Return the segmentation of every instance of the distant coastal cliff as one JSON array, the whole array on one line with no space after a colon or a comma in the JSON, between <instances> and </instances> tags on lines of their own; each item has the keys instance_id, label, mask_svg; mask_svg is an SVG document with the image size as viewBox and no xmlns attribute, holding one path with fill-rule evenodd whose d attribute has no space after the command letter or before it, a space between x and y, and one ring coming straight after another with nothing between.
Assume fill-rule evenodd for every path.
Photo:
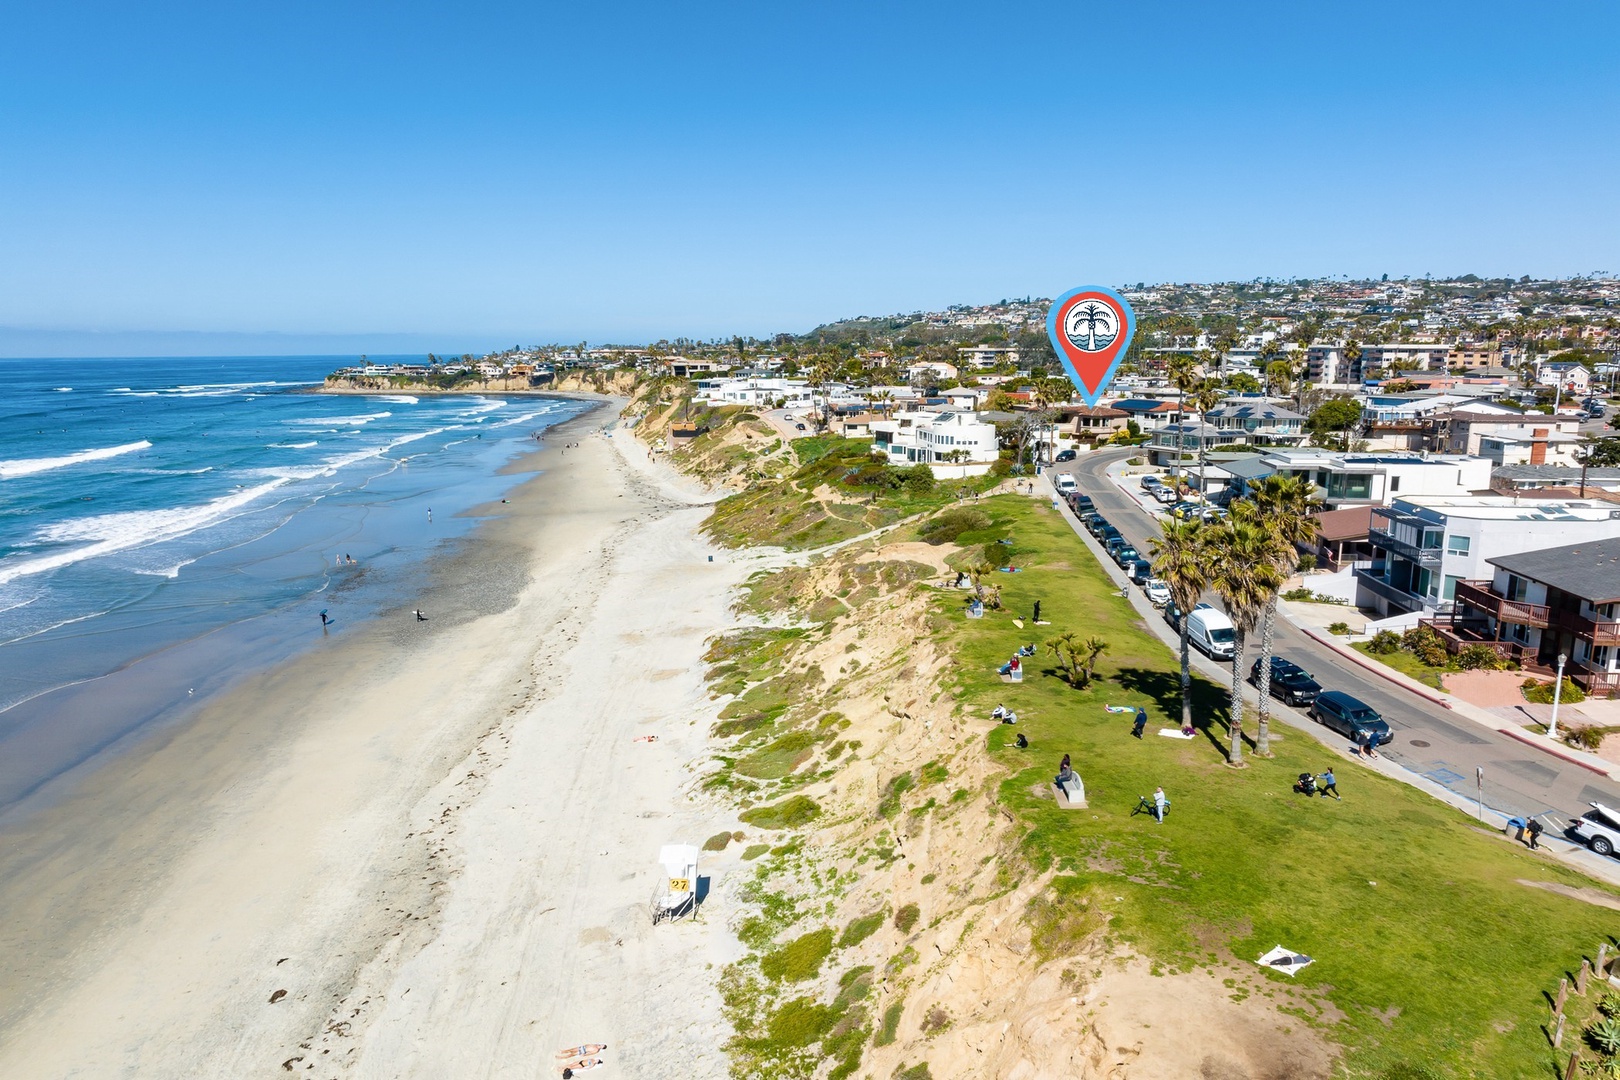
<instances>
[{"instance_id":1,"label":"distant coastal cliff","mask_svg":"<svg viewBox=\"0 0 1620 1080\"><path fill-rule=\"evenodd\" d=\"M453 379L400 375L365 375L349 373L335 373L326 377L320 393L357 394L405 393L417 395L534 392L591 392L626 395L637 385L638 375L633 371L581 370L529 375L506 374L490 376L467 374Z\"/></svg>"}]
</instances>

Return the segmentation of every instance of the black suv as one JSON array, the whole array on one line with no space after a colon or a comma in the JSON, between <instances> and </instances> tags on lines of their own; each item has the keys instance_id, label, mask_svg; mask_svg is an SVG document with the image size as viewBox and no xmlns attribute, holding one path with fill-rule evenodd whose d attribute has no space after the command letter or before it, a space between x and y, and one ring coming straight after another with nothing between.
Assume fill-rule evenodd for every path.
<instances>
[{"instance_id":1,"label":"black suv","mask_svg":"<svg viewBox=\"0 0 1620 1080\"><path fill-rule=\"evenodd\" d=\"M1359 744L1366 735L1371 735L1373 746L1390 743L1393 737L1388 725L1374 709L1348 694L1338 691L1327 691L1320 693L1310 709L1310 715L1325 726L1350 738Z\"/></svg>"},{"instance_id":2,"label":"black suv","mask_svg":"<svg viewBox=\"0 0 1620 1080\"><path fill-rule=\"evenodd\" d=\"M1054 461L1061 463L1076 460L1077 454L1075 450L1071 449L1066 449L1059 452Z\"/></svg>"},{"instance_id":3,"label":"black suv","mask_svg":"<svg viewBox=\"0 0 1620 1080\"><path fill-rule=\"evenodd\" d=\"M1269 691L1272 696L1294 706L1306 706L1316 701L1322 690L1319 684L1305 671L1296 664L1284 658L1273 656L1270 663L1271 671ZM1261 667L1257 659L1251 668L1248 680L1252 685L1259 686Z\"/></svg>"},{"instance_id":4,"label":"black suv","mask_svg":"<svg viewBox=\"0 0 1620 1080\"><path fill-rule=\"evenodd\" d=\"M1087 495L1076 493L1069 496L1071 506L1076 513L1083 513L1092 511L1094 507L1093 499Z\"/></svg>"}]
</instances>

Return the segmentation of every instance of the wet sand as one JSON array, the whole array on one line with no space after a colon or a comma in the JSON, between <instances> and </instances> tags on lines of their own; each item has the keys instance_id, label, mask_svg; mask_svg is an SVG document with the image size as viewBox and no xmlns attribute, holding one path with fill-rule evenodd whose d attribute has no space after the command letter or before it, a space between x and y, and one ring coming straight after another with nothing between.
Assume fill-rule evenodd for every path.
<instances>
[{"instance_id":1,"label":"wet sand","mask_svg":"<svg viewBox=\"0 0 1620 1080\"><path fill-rule=\"evenodd\" d=\"M509 506L428 571L420 622L404 607L331 644L252 678L93 774L56 804L0 831L0 1063L14 1076L530 1076L551 1071L552 1051L569 1043L605 1041L626 1075L724 1076L718 998L699 972L734 955L719 920L651 928L645 907L660 874L653 860L662 842L699 842L728 821L688 793L712 712L702 681L703 640L728 624L727 595L746 571L696 538L702 502L650 463L630 437L596 434L613 414L600 410L552 430Z\"/></svg>"}]
</instances>

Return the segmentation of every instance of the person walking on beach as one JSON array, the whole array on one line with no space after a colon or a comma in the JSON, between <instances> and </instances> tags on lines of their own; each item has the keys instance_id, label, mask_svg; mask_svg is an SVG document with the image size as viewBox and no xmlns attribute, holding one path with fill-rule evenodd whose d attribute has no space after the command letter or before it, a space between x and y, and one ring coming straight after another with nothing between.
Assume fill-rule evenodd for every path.
<instances>
[{"instance_id":1,"label":"person walking on beach","mask_svg":"<svg viewBox=\"0 0 1620 1080\"><path fill-rule=\"evenodd\" d=\"M1337 790L1335 777L1331 767L1319 775L1317 779L1321 796L1325 798L1330 794L1337 800L1342 802L1342 798Z\"/></svg>"},{"instance_id":2,"label":"person walking on beach","mask_svg":"<svg viewBox=\"0 0 1620 1080\"><path fill-rule=\"evenodd\" d=\"M429 523L432 523L433 517L433 512L430 506L427 510L427 516Z\"/></svg>"}]
</instances>

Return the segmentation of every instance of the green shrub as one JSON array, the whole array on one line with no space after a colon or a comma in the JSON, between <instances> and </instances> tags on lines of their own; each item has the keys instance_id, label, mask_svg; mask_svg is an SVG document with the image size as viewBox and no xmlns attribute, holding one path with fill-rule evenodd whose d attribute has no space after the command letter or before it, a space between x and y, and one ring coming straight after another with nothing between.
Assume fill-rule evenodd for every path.
<instances>
[{"instance_id":1,"label":"green shrub","mask_svg":"<svg viewBox=\"0 0 1620 1080\"><path fill-rule=\"evenodd\" d=\"M1380 655L1388 655L1399 651L1402 645L1402 637L1391 630L1379 630L1370 640L1368 644L1369 650Z\"/></svg>"},{"instance_id":2,"label":"green shrub","mask_svg":"<svg viewBox=\"0 0 1620 1080\"><path fill-rule=\"evenodd\" d=\"M937 545L953 542L962 534L988 528L992 523L990 516L981 510L973 507L956 507L944 511L925 523L919 531L920 538L930 544Z\"/></svg>"},{"instance_id":3,"label":"green shrub","mask_svg":"<svg viewBox=\"0 0 1620 1080\"><path fill-rule=\"evenodd\" d=\"M829 928L822 928L797 938L780 948L761 957L760 970L765 977L773 981L801 982L816 977L833 944L833 931Z\"/></svg>"},{"instance_id":4,"label":"green shrub","mask_svg":"<svg viewBox=\"0 0 1620 1080\"><path fill-rule=\"evenodd\" d=\"M901 808L901 796L915 785L915 777L907 771L891 779L878 806L878 815L885 818L894 818Z\"/></svg>"},{"instance_id":5,"label":"green shrub","mask_svg":"<svg viewBox=\"0 0 1620 1080\"><path fill-rule=\"evenodd\" d=\"M1401 646L1426 665L1432 667L1445 667L1449 665L1450 659L1443 640L1431 627L1420 626L1405 632L1401 637Z\"/></svg>"},{"instance_id":6,"label":"green shrub","mask_svg":"<svg viewBox=\"0 0 1620 1080\"><path fill-rule=\"evenodd\" d=\"M949 776L947 767L936 761L925 764L920 770L923 785L930 785L944 782Z\"/></svg>"},{"instance_id":7,"label":"green shrub","mask_svg":"<svg viewBox=\"0 0 1620 1080\"><path fill-rule=\"evenodd\" d=\"M874 1041L875 1045L880 1047L892 1044L896 1038L899 1024L903 1011L903 1002L895 1001L885 1010L882 1025Z\"/></svg>"},{"instance_id":8,"label":"green shrub","mask_svg":"<svg viewBox=\"0 0 1620 1080\"><path fill-rule=\"evenodd\" d=\"M803 826L820 815L821 809L813 799L803 795L797 795L780 802L742 812L740 819L743 823L770 830L782 830Z\"/></svg>"},{"instance_id":9,"label":"green shrub","mask_svg":"<svg viewBox=\"0 0 1620 1080\"><path fill-rule=\"evenodd\" d=\"M1317 565L1317 557L1313 554L1306 553L1299 556L1297 565L1300 572L1307 572L1315 569Z\"/></svg>"},{"instance_id":10,"label":"green shrub","mask_svg":"<svg viewBox=\"0 0 1620 1080\"><path fill-rule=\"evenodd\" d=\"M896 910L894 917L894 925L903 933L908 933L915 925L920 917L920 910L917 904L909 903Z\"/></svg>"},{"instance_id":11,"label":"green shrub","mask_svg":"<svg viewBox=\"0 0 1620 1080\"><path fill-rule=\"evenodd\" d=\"M1554 698L1552 682L1527 679L1522 683L1522 691L1527 702L1539 704L1551 704ZM1587 695L1566 676L1563 681L1559 697L1560 703L1577 704L1584 701Z\"/></svg>"},{"instance_id":12,"label":"green shrub","mask_svg":"<svg viewBox=\"0 0 1620 1080\"><path fill-rule=\"evenodd\" d=\"M728 846L732 839L731 833L723 832L710 837L702 846L702 851L722 851Z\"/></svg>"},{"instance_id":13,"label":"green shrub","mask_svg":"<svg viewBox=\"0 0 1620 1080\"><path fill-rule=\"evenodd\" d=\"M744 861L751 861L767 853L770 849L769 845L763 844L754 844L746 848L741 856Z\"/></svg>"},{"instance_id":14,"label":"green shrub","mask_svg":"<svg viewBox=\"0 0 1620 1080\"><path fill-rule=\"evenodd\" d=\"M935 476L929 464L920 463L904 470L902 484L907 490L916 493L926 493L933 490L935 483Z\"/></svg>"},{"instance_id":15,"label":"green shrub","mask_svg":"<svg viewBox=\"0 0 1620 1080\"><path fill-rule=\"evenodd\" d=\"M1507 667L1507 660L1490 647L1483 644L1468 645L1460 650L1456 658L1457 666L1464 670L1501 670Z\"/></svg>"},{"instance_id":16,"label":"green shrub","mask_svg":"<svg viewBox=\"0 0 1620 1080\"><path fill-rule=\"evenodd\" d=\"M1281 599L1294 602L1306 602L1312 600L1314 594L1311 589L1303 587L1292 589L1283 593Z\"/></svg>"},{"instance_id":17,"label":"green shrub","mask_svg":"<svg viewBox=\"0 0 1620 1080\"><path fill-rule=\"evenodd\" d=\"M925 1061L909 1068L902 1064L893 1075L893 1080L932 1080L929 1064Z\"/></svg>"},{"instance_id":18,"label":"green shrub","mask_svg":"<svg viewBox=\"0 0 1620 1080\"><path fill-rule=\"evenodd\" d=\"M870 915L854 919L848 924L837 942L837 947L842 949L856 946L876 932L886 919L886 912L880 910Z\"/></svg>"}]
</instances>

